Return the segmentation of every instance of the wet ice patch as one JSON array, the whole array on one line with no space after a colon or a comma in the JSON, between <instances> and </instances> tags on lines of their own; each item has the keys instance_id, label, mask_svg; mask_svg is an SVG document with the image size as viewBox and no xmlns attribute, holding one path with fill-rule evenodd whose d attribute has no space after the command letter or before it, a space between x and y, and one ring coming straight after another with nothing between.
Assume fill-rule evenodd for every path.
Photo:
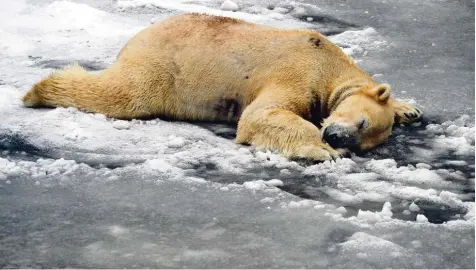
<instances>
[{"instance_id":1,"label":"wet ice patch","mask_svg":"<svg viewBox=\"0 0 476 270\"><path fill-rule=\"evenodd\" d=\"M427 132L435 136L432 147L440 151L449 152L458 156L466 156L474 154L475 148L474 149L475 139L475 132L474 123L471 123L469 115L464 115L454 121L447 121L441 124L429 124L426 128Z\"/></svg>"},{"instance_id":2,"label":"wet ice patch","mask_svg":"<svg viewBox=\"0 0 476 270\"><path fill-rule=\"evenodd\" d=\"M442 169L434 170L427 167L398 166L394 159L374 160L362 160L356 157L356 161L349 159L343 159L336 162L326 162L308 167L302 172L306 175L314 175L317 186L314 191L322 192L331 198L346 205L353 205L358 208L370 202L379 203L391 201L404 205L407 200L413 203L409 206L411 211L420 211L419 207L412 201L417 201L425 207L424 211L428 210L428 205L444 206L465 213L471 210L474 205L471 194L467 194L468 182L466 177L458 181L454 181L454 177L445 174L448 170ZM358 214L369 217L375 216L375 215L360 209ZM396 208L401 209L402 205Z\"/></svg>"},{"instance_id":3,"label":"wet ice patch","mask_svg":"<svg viewBox=\"0 0 476 270\"><path fill-rule=\"evenodd\" d=\"M332 36L329 39L337 45L343 48L343 50L347 55L355 58L359 57L364 56L370 51L375 50L381 50L386 49L389 45L373 28L369 27L362 30L352 30L346 31L340 34Z\"/></svg>"},{"instance_id":4,"label":"wet ice patch","mask_svg":"<svg viewBox=\"0 0 476 270\"><path fill-rule=\"evenodd\" d=\"M25 91L34 83L48 74L49 70L39 71L37 67L50 68L62 68L67 63L77 62L73 59L83 59L78 61L91 69L101 69L105 67L96 63L107 63L112 61L119 50L131 36L143 28L144 24L135 20L106 12L87 5L68 1L56 1L48 2L38 6L34 6L23 0L18 0L14 4L2 6L2 16L3 20L0 26L2 37L0 41L0 76L3 84L15 85Z\"/></svg>"},{"instance_id":5,"label":"wet ice patch","mask_svg":"<svg viewBox=\"0 0 476 270\"><path fill-rule=\"evenodd\" d=\"M265 22L275 19L270 16L263 16L259 14L254 14L238 11L239 7L233 1L199 1L197 2L180 0L182 1L153 0L119 0L117 4L119 8L127 8L144 7L149 5L168 10L174 11L185 12L204 13L212 15L231 17L256 22Z\"/></svg>"},{"instance_id":6,"label":"wet ice patch","mask_svg":"<svg viewBox=\"0 0 476 270\"><path fill-rule=\"evenodd\" d=\"M405 248L393 242L362 232L357 232L350 237L347 241L339 245L343 254L354 257L358 261L372 262L376 256L382 264L391 267L397 261L408 259L411 257Z\"/></svg>"},{"instance_id":7,"label":"wet ice patch","mask_svg":"<svg viewBox=\"0 0 476 270\"><path fill-rule=\"evenodd\" d=\"M198 1L192 1L182 0L178 1L156 0L121 0L117 2L118 8L125 9L153 6L162 9L169 10L175 12L187 12L204 13L213 15L230 17L241 19L252 22L271 25L286 28L316 28L320 29L325 33L330 33L343 32L345 29L356 26L336 19L328 15L323 15L321 10L318 6L310 4L291 1L282 2L280 1L269 1L263 3L252 1L239 1L239 2L216 0ZM310 21L302 19L309 17L316 18Z\"/></svg>"},{"instance_id":8,"label":"wet ice patch","mask_svg":"<svg viewBox=\"0 0 476 270\"><path fill-rule=\"evenodd\" d=\"M73 108L61 108L41 110L35 110L23 108L20 101L21 92L12 87L2 86L0 94L5 104L0 111L5 116L0 126L0 133L5 134L11 134L22 138L30 145L48 152L50 157L55 157L59 156L94 165L104 164L114 166L147 161L151 159L164 158L173 166L192 173L207 167L219 171L237 174L252 168L264 166L266 167L284 169L288 168L297 169L301 168L296 162L290 161L275 153L250 150L242 146L236 145L232 141L215 136L212 132L191 124L169 122L158 119L149 121L136 120L128 121L109 119L100 114L90 114L79 111ZM19 129L17 123L18 116L24 118L23 125L29 129ZM28 117L31 112L35 112L35 118Z\"/></svg>"},{"instance_id":9,"label":"wet ice patch","mask_svg":"<svg viewBox=\"0 0 476 270\"><path fill-rule=\"evenodd\" d=\"M35 67L39 67L47 69L62 69L74 64L77 64L89 71L97 71L106 69L108 67L107 63L97 61L77 60L38 60L42 58L43 57L30 57L30 59L34 60L35 64L32 65Z\"/></svg>"}]
</instances>

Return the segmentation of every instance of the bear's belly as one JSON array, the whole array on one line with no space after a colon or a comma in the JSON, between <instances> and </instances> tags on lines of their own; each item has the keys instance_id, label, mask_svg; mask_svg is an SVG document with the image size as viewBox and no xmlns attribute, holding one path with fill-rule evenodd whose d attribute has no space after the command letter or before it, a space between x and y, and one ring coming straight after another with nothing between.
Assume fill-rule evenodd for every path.
<instances>
[{"instance_id":1,"label":"bear's belly","mask_svg":"<svg viewBox=\"0 0 476 270\"><path fill-rule=\"evenodd\" d=\"M250 92L253 92L242 77L239 71L234 73L230 72L219 73L219 70L213 70L222 76L218 78L213 76L199 75L204 73L200 68L196 68L197 72L182 72L189 76L177 76L173 91L173 95L169 95L169 100L164 103L164 105L174 104L175 112L172 112L176 118L186 120L199 120L214 121L237 122L239 119L244 109L246 100L249 100Z\"/></svg>"}]
</instances>

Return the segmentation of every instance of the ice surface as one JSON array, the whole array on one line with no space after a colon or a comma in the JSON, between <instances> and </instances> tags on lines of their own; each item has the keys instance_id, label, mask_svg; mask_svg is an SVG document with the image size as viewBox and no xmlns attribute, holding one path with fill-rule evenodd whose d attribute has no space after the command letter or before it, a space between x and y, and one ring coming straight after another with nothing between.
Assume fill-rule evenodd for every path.
<instances>
[{"instance_id":1,"label":"ice surface","mask_svg":"<svg viewBox=\"0 0 476 270\"><path fill-rule=\"evenodd\" d=\"M377 50L386 48L388 45L386 41L381 38L373 28L370 27L362 30L348 31L341 34L333 36L330 38L333 42L342 47L345 53L350 56L354 57L358 57L364 55L369 50Z\"/></svg>"},{"instance_id":2,"label":"ice surface","mask_svg":"<svg viewBox=\"0 0 476 270\"><path fill-rule=\"evenodd\" d=\"M140 7L151 6L167 10L170 12L192 12L231 17L245 20L257 23L264 23L289 28L310 27L310 25L293 19L292 15L284 15L278 12L271 11L265 7L258 5L253 5L249 4L242 10L240 10L238 5L232 1L192 1L182 0L178 1L172 0L120 0L116 3L120 8L127 9Z\"/></svg>"},{"instance_id":3,"label":"ice surface","mask_svg":"<svg viewBox=\"0 0 476 270\"><path fill-rule=\"evenodd\" d=\"M116 54L133 34L153 21L159 21L173 14L191 11L222 15L285 28L323 28L338 21L324 15L341 13L324 2L318 4L276 1L235 1L239 8L236 12L222 10L223 1L168 1L162 0L82 1L78 2L41 0L0 3L0 118L0 200L2 220L0 224L0 266L30 268L150 268L206 268L284 268L393 268L474 268L474 119L465 114L404 128L396 128L388 143L371 153L319 164L308 164L288 160L274 153L234 144L230 139L215 135L235 132L233 127L170 122L159 119L126 121L107 118L100 114L87 114L71 108L33 110L22 107L20 99L32 84L56 68L78 61L96 72L114 60ZM378 59L378 55L404 45L378 27L350 27L330 38L359 63L366 64L369 55ZM379 70L378 80L388 78ZM420 105L408 90L408 98Z\"/></svg>"}]
</instances>

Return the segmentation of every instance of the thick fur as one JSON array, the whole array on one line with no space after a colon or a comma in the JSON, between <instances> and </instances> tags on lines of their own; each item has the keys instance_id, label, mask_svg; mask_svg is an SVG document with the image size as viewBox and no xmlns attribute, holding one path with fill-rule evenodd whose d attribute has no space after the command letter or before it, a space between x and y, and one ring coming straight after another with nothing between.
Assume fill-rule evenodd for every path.
<instances>
[{"instance_id":1,"label":"thick fur","mask_svg":"<svg viewBox=\"0 0 476 270\"><path fill-rule=\"evenodd\" d=\"M317 126L323 123L323 128L332 123L337 123L352 126L364 115L368 121L369 128L358 134L361 148L369 149L383 142L390 133L395 114L400 123L409 123L418 119L421 113L414 108L390 98L390 86L379 85L367 74L361 70L336 46L319 33L309 30L285 30L253 24L229 18L195 14L187 14L168 19L145 29L132 38L120 52L115 63L100 74L89 74L81 67L76 65L55 73L35 84L22 100L27 107L73 107L122 119L145 118L160 116L182 120L201 120L238 122L236 142L249 144L281 152L284 156L324 160L338 157L340 152L321 141L321 133Z\"/></svg>"}]
</instances>

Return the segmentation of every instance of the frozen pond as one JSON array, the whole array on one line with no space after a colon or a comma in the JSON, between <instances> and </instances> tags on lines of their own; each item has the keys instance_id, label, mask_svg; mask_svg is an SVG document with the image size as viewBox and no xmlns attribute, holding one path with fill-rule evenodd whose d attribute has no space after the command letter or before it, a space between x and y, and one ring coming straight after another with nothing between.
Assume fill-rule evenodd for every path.
<instances>
[{"instance_id":1,"label":"frozen pond","mask_svg":"<svg viewBox=\"0 0 476 270\"><path fill-rule=\"evenodd\" d=\"M19 0L0 3L0 135L0 267L13 268L302 268L474 268L474 163L474 3L470 1L305 1L238 1L237 12L221 11L221 1L163 1L155 0L83 1ZM395 127L389 142L369 153L363 153L331 163L307 164L289 161L277 155L233 144L235 127L218 124L168 122L159 119L122 123L97 114L86 114L71 108L32 110L21 107L20 98L32 84L53 70L77 61L93 72L98 72L111 64L119 50L132 35L149 24L175 14L190 11L229 16L284 28L312 28L325 33L377 80L391 83L395 96L413 102L426 113L423 121L408 127Z\"/></svg>"}]
</instances>

